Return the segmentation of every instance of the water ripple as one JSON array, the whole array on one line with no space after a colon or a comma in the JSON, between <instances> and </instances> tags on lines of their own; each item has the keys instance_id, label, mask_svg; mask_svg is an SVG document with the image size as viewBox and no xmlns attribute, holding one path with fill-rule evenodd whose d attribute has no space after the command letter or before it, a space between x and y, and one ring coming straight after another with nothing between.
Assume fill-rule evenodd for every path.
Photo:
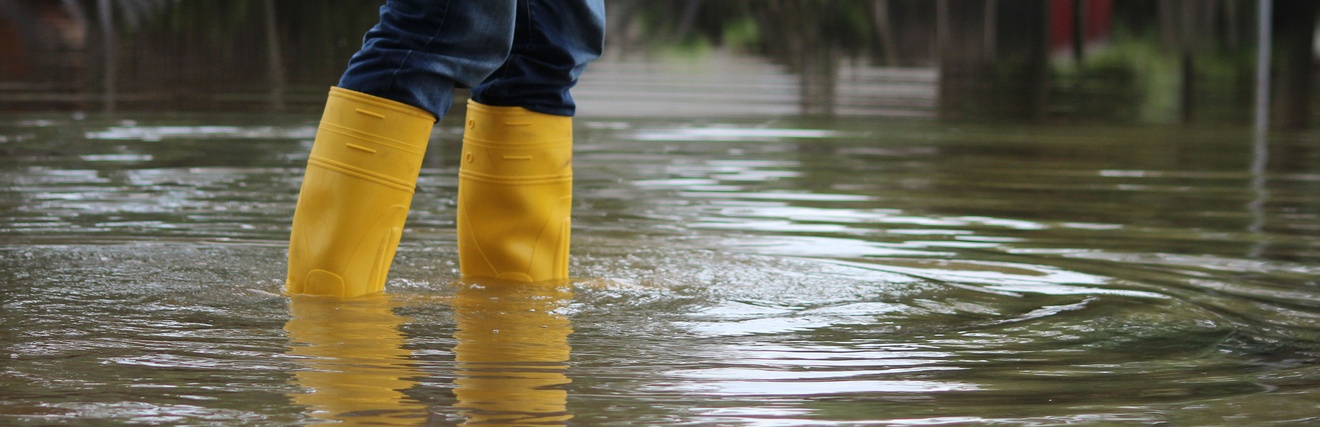
<instances>
[{"instance_id":1,"label":"water ripple","mask_svg":"<svg viewBox=\"0 0 1320 427\"><path fill-rule=\"evenodd\" d=\"M390 276L386 304L340 307L280 298L288 227L313 126L307 117L167 118L9 121L0 130L0 360L0 424L97 423L299 425L326 419L338 403L314 395L360 373L381 381L369 394L390 398L357 405L356 418L452 425L487 415L552 417L583 425L863 425L1133 423L1203 424L1309 422L1320 390L1320 300L1317 289L1320 200L1311 190L1316 174L1300 161L1274 162L1264 174L1248 170L1246 134L1131 129L974 126L776 119L693 123L661 120L583 121L577 136L572 282L553 295L499 294L459 282L453 220L458 126L442 123L414 199L412 216ZM1314 148L1313 138L1281 135L1273 147L1301 152ZM521 398L542 412L498 406ZM316 328L354 320L355 328Z\"/></svg>"}]
</instances>

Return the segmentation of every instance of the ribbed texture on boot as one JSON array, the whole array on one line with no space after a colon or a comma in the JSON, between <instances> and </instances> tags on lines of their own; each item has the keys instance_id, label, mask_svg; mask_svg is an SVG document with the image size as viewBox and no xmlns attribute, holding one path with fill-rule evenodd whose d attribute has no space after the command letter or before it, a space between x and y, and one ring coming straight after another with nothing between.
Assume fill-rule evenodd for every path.
<instances>
[{"instance_id":1,"label":"ribbed texture on boot","mask_svg":"<svg viewBox=\"0 0 1320 427\"><path fill-rule=\"evenodd\" d=\"M517 107L492 107L469 101L460 172L457 227L460 270L463 276L491 278L528 282L563 279L568 277L567 265L569 248L572 181L572 118L543 114Z\"/></svg>"},{"instance_id":2,"label":"ribbed texture on boot","mask_svg":"<svg viewBox=\"0 0 1320 427\"><path fill-rule=\"evenodd\" d=\"M341 88L332 87L309 159L295 214L289 249L289 269L286 287L287 293L351 297L381 291L400 238L434 120L432 115L418 108Z\"/></svg>"}]
</instances>

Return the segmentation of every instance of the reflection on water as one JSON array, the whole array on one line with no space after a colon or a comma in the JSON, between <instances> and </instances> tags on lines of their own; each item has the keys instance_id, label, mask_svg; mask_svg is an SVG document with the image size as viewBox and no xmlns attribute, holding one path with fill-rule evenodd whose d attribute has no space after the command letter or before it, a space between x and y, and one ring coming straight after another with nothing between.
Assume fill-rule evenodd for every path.
<instances>
[{"instance_id":1,"label":"reflection on water","mask_svg":"<svg viewBox=\"0 0 1320 427\"><path fill-rule=\"evenodd\" d=\"M454 407L461 409L466 419L465 425L566 425L572 416L567 409L568 384L572 383L565 373L570 356L568 337L572 330L569 320L562 312L572 294L566 284L534 284L491 282L460 282L452 303L456 325L454 350L457 367L454 393L458 401Z\"/></svg>"},{"instance_id":2,"label":"reflection on water","mask_svg":"<svg viewBox=\"0 0 1320 427\"><path fill-rule=\"evenodd\" d=\"M839 119L706 120L582 119L577 131L573 281L554 287L516 287L458 281L453 233L458 123L439 123L385 297L350 301L279 298L289 223L315 118L299 116L140 116L132 118L46 116L0 119L0 361L0 425L41 425L86 423L296 425L332 420L405 424L756 425L895 424L1260 424L1313 422L1320 389L1319 192L1320 147L1311 133L1273 133L1265 150L1246 129L966 126Z\"/></svg>"},{"instance_id":3,"label":"reflection on water","mask_svg":"<svg viewBox=\"0 0 1320 427\"><path fill-rule=\"evenodd\" d=\"M426 418L426 407L402 394L415 383L408 380L421 374L408 365L409 352L402 348L405 338L397 328L409 319L398 317L391 311L393 305L387 296L376 295L354 299L346 299L294 296L289 303L290 319L284 327L290 341L290 354L305 367L295 372L296 381L305 390L291 396L294 402L309 407L311 417L342 422L347 425L417 425Z\"/></svg>"},{"instance_id":4,"label":"reflection on water","mask_svg":"<svg viewBox=\"0 0 1320 427\"><path fill-rule=\"evenodd\" d=\"M565 425L572 417L567 408L569 378L565 375L570 352L567 339L572 330L568 319L563 313L573 292L566 284L536 284L484 281L461 281L449 302L455 324L453 406L465 425ZM384 294L352 299L294 296L289 303L291 318L284 327L290 341L289 354L303 366L293 374L302 390L291 395L293 402L307 406L311 417L356 425L416 425L425 423L429 415L427 407L406 393L419 385L414 379L426 374L411 357L401 327L412 321L391 311L400 305Z\"/></svg>"}]
</instances>

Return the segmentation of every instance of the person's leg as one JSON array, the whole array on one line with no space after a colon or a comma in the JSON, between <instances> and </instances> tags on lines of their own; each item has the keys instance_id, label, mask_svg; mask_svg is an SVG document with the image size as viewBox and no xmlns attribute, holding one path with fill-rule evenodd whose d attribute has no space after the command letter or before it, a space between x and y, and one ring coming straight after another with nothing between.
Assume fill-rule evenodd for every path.
<instances>
[{"instance_id":1,"label":"person's leg","mask_svg":"<svg viewBox=\"0 0 1320 427\"><path fill-rule=\"evenodd\" d=\"M421 108L440 118L450 108L454 87L473 87L482 82L507 60L514 37L515 0L389 0L380 10L380 22L365 34L362 48L351 59L339 83L339 87L399 102Z\"/></svg>"},{"instance_id":2,"label":"person's leg","mask_svg":"<svg viewBox=\"0 0 1320 427\"><path fill-rule=\"evenodd\" d=\"M459 184L457 221L460 270L464 277L504 279L527 282L567 279L572 181L572 118L575 106L569 92L588 62L601 55L604 26L601 0L519 0L517 28L512 54L499 70L474 90L468 109Z\"/></svg>"},{"instance_id":3,"label":"person's leg","mask_svg":"<svg viewBox=\"0 0 1320 427\"><path fill-rule=\"evenodd\" d=\"M603 0L519 0L514 44L509 57L500 68L472 91L472 100L485 105L501 107L522 107L535 112L563 116L572 116L575 112L575 104L569 92L589 63L602 54L605 28Z\"/></svg>"},{"instance_id":4,"label":"person's leg","mask_svg":"<svg viewBox=\"0 0 1320 427\"><path fill-rule=\"evenodd\" d=\"M508 55L513 34L515 0L391 0L381 8L381 22L367 33L362 48L352 59L337 88L332 88L309 158L291 229L286 288L287 293L353 297L381 291L398 244L433 125L451 107L453 87L477 84L500 66Z\"/></svg>"}]
</instances>

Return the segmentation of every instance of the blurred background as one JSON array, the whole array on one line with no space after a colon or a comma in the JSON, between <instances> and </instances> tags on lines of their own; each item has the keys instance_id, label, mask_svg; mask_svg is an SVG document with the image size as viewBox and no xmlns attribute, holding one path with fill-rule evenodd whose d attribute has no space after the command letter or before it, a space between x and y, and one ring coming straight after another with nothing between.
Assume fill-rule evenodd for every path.
<instances>
[{"instance_id":1,"label":"blurred background","mask_svg":"<svg viewBox=\"0 0 1320 427\"><path fill-rule=\"evenodd\" d=\"M578 425L816 426L825 425L1312 425L1320 395L1320 129L1315 129L1318 0L608 0L608 48L575 90L572 287L523 291L460 285L455 228L464 114L456 110L435 127L384 297L339 303L282 298L291 223L324 101L384 0L0 0L0 425L202 425L301 426L336 419L348 425L491 425L492 418Z\"/></svg>"},{"instance_id":2,"label":"blurred background","mask_svg":"<svg viewBox=\"0 0 1320 427\"><path fill-rule=\"evenodd\" d=\"M576 93L585 116L872 116L967 120L1074 121L1116 123L1251 124L1255 102L1258 2L1253 0L832 0L688 0L676 1L608 0L608 53L590 69ZM334 84L365 31L375 22L379 0L5 0L0 0L0 111L319 111L327 88ZM1271 21L1270 121L1275 127L1304 128L1316 121L1316 24L1320 1L1275 0Z\"/></svg>"}]
</instances>

